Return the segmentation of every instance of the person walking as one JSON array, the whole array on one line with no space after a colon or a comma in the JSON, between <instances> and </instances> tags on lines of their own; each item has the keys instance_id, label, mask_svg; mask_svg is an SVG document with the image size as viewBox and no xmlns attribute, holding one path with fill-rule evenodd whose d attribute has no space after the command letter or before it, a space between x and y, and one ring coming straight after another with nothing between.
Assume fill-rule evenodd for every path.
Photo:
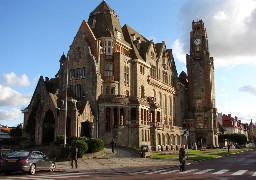
<instances>
[{"instance_id":1,"label":"person walking","mask_svg":"<svg viewBox=\"0 0 256 180\"><path fill-rule=\"evenodd\" d=\"M73 145L71 148L71 155L70 153L71 157L70 155L71 159L71 166L73 170L74 164L75 162L75 167L78 168L78 147L77 149L76 145Z\"/></svg>"},{"instance_id":2,"label":"person walking","mask_svg":"<svg viewBox=\"0 0 256 180\"><path fill-rule=\"evenodd\" d=\"M228 152L229 154L230 150L231 145L229 143L228 145Z\"/></svg>"},{"instance_id":3,"label":"person walking","mask_svg":"<svg viewBox=\"0 0 256 180\"><path fill-rule=\"evenodd\" d=\"M180 165L179 170L181 171L185 171L185 150L182 146L179 151L179 159Z\"/></svg>"},{"instance_id":4,"label":"person walking","mask_svg":"<svg viewBox=\"0 0 256 180\"><path fill-rule=\"evenodd\" d=\"M116 143L114 139L112 139L111 144L110 142L112 149L112 153L114 153L114 148L116 147Z\"/></svg>"}]
</instances>

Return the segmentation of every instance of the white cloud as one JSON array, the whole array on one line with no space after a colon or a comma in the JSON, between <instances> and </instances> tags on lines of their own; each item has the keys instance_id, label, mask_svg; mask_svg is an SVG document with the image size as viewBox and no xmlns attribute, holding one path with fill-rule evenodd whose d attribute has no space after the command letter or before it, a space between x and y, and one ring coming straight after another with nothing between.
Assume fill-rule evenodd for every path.
<instances>
[{"instance_id":1,"label":"white cloud","mask_svg":"<svg viewBox=\"0 0 256 180\"><path fill-rule=\"evenodd\" d=\"M172 44L173 54L175 56L175 60L177 60L182 63L186 64L186 53L184 51L184 47L183 49L184 44L179 40L181 39L176 39L173 45Z\"/></svg>"},{"instance_id":2,"label":"white cloud","mask_svg":"<svg viewBox=\"0 0 256 180\"><path fill-rule=\"evenodd\" d=\"M249 106L245 104L240 102L241 101L234 101L236 102L219 103L218 108L219 109L221 109L221 112L224 114L230 114L233 116L231 117L237 116L239 120L240 120L244 123L248 123L251 119L256 119L256 117L255 106L251 105Z\"/></svg>"},{"instance_id":3,"label":"white cloud","mask_svg":"<svg viewBox=\"0 0 256 180\"><path fill-rule=\"evenodd\" d=\"M239 91L246 92L250 94L252 94L256 96L256 87L254 86L242 86L244 87L240 87L239 90Z\"/></svg>"},{"instance_id":4,"label":"white cloud","mask_svg":"<svg viewBox=\"0 0 256 180\"><path fill-rule=\"evenodd\" d=\"M181 9L178 17L179 19L180 30L184 32L184 37L182 37L181 41L184 45L183 47L183 51L189 53L189 45L190 45L188 37L191 30L191 22L194 20L201 19L205 22L205 27L207 30L209 41L209 47L211 55L214 57L216 66L235 66L241 64L256 64L256 53L255 49L256 45L256 30L255 32L256 24L256 0L247 0L243 1L239 0L206 0L188 0Z\"/></svg>"},{"instance_id":5,"label":"white cloud","mask_svg":"<svg viewBox=\"0 0 256 180\"><path fill-rule=\"evenodd\" d=\"M218 12L214 15L215 20L216 19L220 19L224 20L228 18L226 14L224 13L226 12L220 11Z\"/></svg>"},{"instance_id":6,"label":"white cloud","mask_svg":"<svg viewBox=\"0 0 256 180\"><path fill-rule=\"evenodd\" d=\"M30 84L30 82L27 76L27 75L24 74L19 77L14 73L12 71L11 73L7 73L2 75L0 79L1 79L1 84L3 84L3 85L12 87L15 86L23 86L21 87L29 86Z\"/></svg>"},{"instance_id":7,"label":"white cloud","mask_svg":"<svg viewBox=\"0 0 256 180\"><path fill-rule=\"evenodd\" d=\"M20 93L14 90L9 87L4 86L0 85L0 106L15 106L24 105L28 105L32 96L31 94L27 94L23 95Z\"/></svg>"},{"instance_id":8,"label":"white cloud","mask_svg":"<svg viewBox=\"0 0 256 180\"><path fill-rule=\"evenodd\" d=\"M8 111L2 110L0 108L0 120L14 120L21 119L22 117L22 113L20 109L12 109Z\"/></svg>"}]
</instances>

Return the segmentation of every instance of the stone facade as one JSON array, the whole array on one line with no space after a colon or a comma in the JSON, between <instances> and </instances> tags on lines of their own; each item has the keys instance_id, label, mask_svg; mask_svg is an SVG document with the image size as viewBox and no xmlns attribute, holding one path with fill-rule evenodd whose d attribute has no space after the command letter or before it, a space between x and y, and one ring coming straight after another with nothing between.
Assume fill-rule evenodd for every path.
<instances>
[{"instance_id":1,"label":"stone facade","mask_svg":"<svg viewBox=\"0 0 256 180\"><path fill-rule=\"evenodd\" d=\"M217 146L216 137L216 114L214 91L214 74L213 59L209 57L207 37L202 21L194 22L191 34L191 55L187 55L188 76L184 71L178 75L171 49L167 49L165 42L157 43L147 39L129 26L125 25L121 28L118 17L104 0L90 13L88 21L83 21L66 56L63 54L60 59L60 68L55 78L50 79L41 77L39 81L30 104L24 111L24 127L35 121L35 134L34 139L37 144L53 141L58 135L75 136L81 136L98 137L108 144L114 137L119 145L138 147L142 145L148 145L157 148L176 148L185 143L183 135L183 128L189 128L190 134L188 144L198 143L202 146ZM193 42L195 38L201 38L205 45L201 51L193 53L196 46ZM196 31L195 26L201 23L203 31ZM204 138L205 142L197 141ZM52 134L50 138L45 134ZM194 59L201 58L200 62ZM198 69L202 70L198 75Z\"/></svg>"}]
</instances>

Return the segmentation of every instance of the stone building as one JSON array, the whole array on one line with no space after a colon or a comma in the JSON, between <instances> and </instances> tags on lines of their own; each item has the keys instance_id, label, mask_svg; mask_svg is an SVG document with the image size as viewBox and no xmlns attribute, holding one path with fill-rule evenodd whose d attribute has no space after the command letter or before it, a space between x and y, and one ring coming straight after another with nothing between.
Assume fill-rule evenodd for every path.
<instances>
[{"instance_id":1,"label":"stone building","mask_svg":"<svg viewBox=\"0 0 256 180\"><path fill-rule=\"evenodd\" d=\"M55 78L40 78L29 106L23 110L25 127L35 127L31 134L36 144L48 143L53 141L58 135L97 137L101 139L107 144L115 137L119 145L137 147L144 145L155 147L175 147L184 144L183 128L189 129L190 133L188 144L197 143L202 146L217 146L216 125L216 113L214 91L214 73L213 58L209 58L207 35L201 20L192 24L190 56L187 56L188 76L184 71L178 75L171 48L167 48L165 42L156 43L146 38L128 25L121 26L117 15L106 2L102 1L90 14L88 21L83 20L66 56L63 54L60 59L60 67Z\"/></svg>"}]
</instances>

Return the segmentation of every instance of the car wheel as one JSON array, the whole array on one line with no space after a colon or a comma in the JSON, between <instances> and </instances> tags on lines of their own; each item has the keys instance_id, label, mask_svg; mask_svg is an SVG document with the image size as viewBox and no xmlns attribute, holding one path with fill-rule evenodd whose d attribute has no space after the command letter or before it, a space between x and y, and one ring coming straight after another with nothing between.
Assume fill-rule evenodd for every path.
<instances>
[{"instance_id":1,"label":"car wheel","mask_svg":"<svg viewBox=\"0 0 256 180\"><path fill-rule=\"evenodd\" d=\"M52 162L50 167L49 170L50 172L54 172L56 168L56 166L54 162Z\"/></svg>"},{"instance_id":2,"label":"car wheel","mask_svg":"<svg viewBox=\"0 0 256 180\"><path fill-rule=\"evenodd\" d=\"M35 164L33 164L30 166L29 173L30 175L34 175L36 171L36 167Z\"/></svg>"}]
</instances>

